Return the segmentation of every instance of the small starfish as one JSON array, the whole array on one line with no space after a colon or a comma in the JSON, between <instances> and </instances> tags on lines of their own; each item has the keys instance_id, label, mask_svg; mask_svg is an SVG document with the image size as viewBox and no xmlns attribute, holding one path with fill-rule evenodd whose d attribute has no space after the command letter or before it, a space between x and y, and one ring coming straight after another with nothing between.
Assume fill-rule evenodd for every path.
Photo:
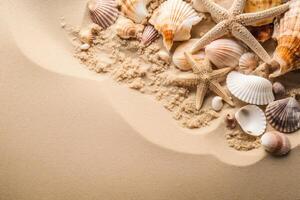
<instances>
[{"instance_id":1,"label":"small starfish","mask_svg":"<svg viewBox=\"0 0 300 200\"><path fill-rule=\"evenodd\" d=\"M232 106L234 105L232 99L226 92L224 88L219 83L221 79L225 78L225 75L230 72L233 68L225 68L217 70L212 70L210 62L206 59L203 60L203 63L197 63L190 53L185 53L186 59L191 66L194 74L184 74L184 76L176 77L169 79L168 83L172 85L190 87L197 87L196 98L196 109L199 110L202 106L204 98L208 90L211 90L219 96L223 98L223 100Z\"/></svg>"},{"instance_id":2,"label":"small starfish","mask_svg":"<svg viewBox=\"0 0 300 200\"><path fill-rule=\"evenodd\" d=\"M211 15L213 19L217 24L216 26L209 31L193 45L191 49L191 54L196 52L213 41L229 33L236 38L242 41L251 49L265 62L267 62L271 59L269 55L261 45L255 38L248 30L245 26L247 26L267 18L272 18L277 16L283 13L289 9L289 3L286 3L279 6L268 9L263 11L252 13L243 13L244 8L245 6L246 0L234 0L234 1L230 9L228 10L222 7L215 3L211 0L196 0L200 2Z\"/></svg>"}]
</instances>

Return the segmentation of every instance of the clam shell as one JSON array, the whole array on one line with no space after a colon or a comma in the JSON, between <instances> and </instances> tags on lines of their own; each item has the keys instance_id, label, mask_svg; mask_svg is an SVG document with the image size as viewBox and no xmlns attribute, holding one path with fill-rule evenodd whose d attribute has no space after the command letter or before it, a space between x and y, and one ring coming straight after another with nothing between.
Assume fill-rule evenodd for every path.
<instances>
[{"instance_id":1,"label":"clam shell","mask_svg":"<svg viewBox=\"0 0 300 200\"><path fill-rule=\"evenodd\" d=\"M143 31L143 25L138 25L131 21L130 19L125 18L123 19L118 20L116 29L117 33L118 36L124 39L135 38L137 37L138 33Z\"/></svg>"},{"instance_id":2,"label":"clam shell","mask_svg":"<svg viewBox=\"0 0 300 200\"><path fill-rule=\"evenodd\" d=\"M147 25L144 30L141 38L141 43L146 46L149 45L158 38L158 33L155 28L151 25Z\"/></svg>"},{"instance_id":3,"label":"clam shell","mask_svg":"<svg viewBox=\"0 0 300 200\"><path fill-rule=\"evenodd\" d=\"M172 59L176 67L183 71L186 71L191 69L191 67L189 63L188 63L184 54L188 48L189 49L197 40L198 39L190 39L190 40L185 42L178 46L174 52ZM199 61L204 59L205 58L205 54L204 51L200 51L192 55L196 61Z\"/></svg>"},{"instance_id":4,"label":"clam shell","mask_svg":"<svg viewBox=\"0 0 300 200\"><path fill-rule=\"evenodd\" d=\"M240 45L237 41L230 39L219 39L212 42L208 45L206 46L205 51L207 57L215 66L219 68L230 67L234 67L238 66L240 57L242 56L245 51L244 47Z\"/></svg>"},{"instance_id":5,"label":"clam shell","mask_svg":"<svg viewBox=\"0 0 300 200\"><path fill-rule=\"evenodd\" d=\"M264 113L258 106L252 105L247 105L247 106L240 108L235 114L235 118L238 123L245 133L246 133L253 136L259 136L263 134L265 132L267 124L266 118Z\"/></svg>"},{"instance_id":6,"label":"clam shell","mask_svg":"<svg viewBox=\"0 0 300 200\"><path fill-rule=\"evenodd\" d=\"M282 0L247 0L246 3L244 10L245 13L250 13L262 11L270 8L278 6L284 3L284 1ZM256 24L251 24L254 26L260 26L272 23L274 19L275 18L270 18L254 23Z\"/></svg>"},{"instance_id":7,"label":"clam shell","mask_svg":"<svg viewBox=\"0 0 300 200\"><path fill-rule=\"evenodd\" d=\"M258 76L252 75L247 75L234 71L233 71L228 74L226 82L227 82L227 86L230 92L237 98L245 102L250 104L261 105L266 105L273 101L275 99L274 95L272 91L272 83L268 80L264 78Z\"/></svg>"},{"instance_id":8,"label":"clam shell","mask_svg":"<svg viewBox=\"0 0 300 200\"><path fill-rule=\"evenodd\" d=\"M281 132L286 133L291 133L296 131L300 129L300 105L295 98L291 97L280 100L276 101L275 101L269 104L266 109L266 114L268 121L271 125L272 127Z\"/></svg>"},{"instance_id":9,"label":"clam shell","mask_svg":"<svg viewBox=\"0 0 300 200\"><path fill-rule=\"evenodd\" d=\"M274 155L280 156L285 155L290 151L291 147L290 141L289 140L287 136L282 133L275 131L271 131L273 132L268 132L264 134L261 138L261 143L265 150L273 154Z\"/></svg>"},{"instance_id":10,"label":"clam shell","mask_svg":"<svg viewBox=\"0 0 300 200\"><path fill-rule=\"evenodd\" d=\"M239 70L246 73L249 73L255 70L259 63L258 62L258 58L256 54L252 53L248 53L250 52L244 54L240 57L239 62Z\"/></svg>"},{"instance_id":11,"label":"clam shell","mask_svg":"<svg viewBox=\"0 0 300 200\"><path fill-rule=\"evenodd\" d=\"M114 24L117 19L119 15L118 9L117 8L117 4L115 0L90 0L88 3L88 7L92 21L97 24L103 28L106 28Z\"/></svg>"},{"instance_id":12,"label":"clam shell","mask_svg":"<svg viewBox=\"0 0 300 200\"><path fill-rule=\"evenodd\" d=\"M290 0L290 8L285 14L283 18L281 18L279 25L279 29L277 33L277 37L278 45L274 53L273 60L276 64L272 63L277 69L271 74L271 77L275 77L283 75L289 72L300 68L299 56L300 56L300 0Z\"/></svg>"},{"instance_id":13,"label":"clam shell","mask_svg":"<svg viewBox=\"0 0 300 200\"><path fill-rule=\"evenodd\" d=\"M124 15L132 20L136 23L143 23L148 16L149 14L146 7L147 5L147 1L145 0L119 0L120 8L121 6L121 11Z\"/></svg>"},{"instance_id":14,"label":"clam shell","mask_svg":"<svg viewBox=\"0 0 300 200\"><path fill-rule=\"evenodd\" d=\"M172 46L174 41L182 41L189 40L191 36L190 33L192 26L200 22L204 17L203 13L199 15L192 7L192 6L185 2L181 0L167 0L166 2L162 3L158 9L153 14L149 21L155 28L163 37L163 41L166 48L170 50Z\"/></svg>"}]
</instances>

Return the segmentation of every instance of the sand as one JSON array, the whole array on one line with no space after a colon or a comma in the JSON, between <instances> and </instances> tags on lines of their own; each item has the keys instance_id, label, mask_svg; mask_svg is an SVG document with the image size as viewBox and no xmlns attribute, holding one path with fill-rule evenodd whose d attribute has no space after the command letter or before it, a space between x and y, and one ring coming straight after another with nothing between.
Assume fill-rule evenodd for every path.
<instances>
[{"instance_id":1,"label":"sand","mask_svg":"<svg viewBox=\"0 0 300 200\"><path fill-rule=\"evenodd\" d=\"M229 147L225 139L224 112L212 125L200 130L196 129L190 130L179 126L169 111L151 96L142 94L116 82L108 76L101 76L84 68L73 56L73 47L59 24L62 15L71 24L79 26L83 15L84 1L45 1L33 0L29 1L9 1L1 2L1 23L0 41L1 45L0 98L1 112L0 125L0 197L5 200L26 199L137 199L281 199L294 200L300 198L298 183L300 162L298 154L299 134L288 135L292 142L293 150L289 156L280 159L274 158L265 153L261 148L246 152L239 152ZM291 79L296 80L298 74L292 74Z\"/></svg>"}]
</instances>

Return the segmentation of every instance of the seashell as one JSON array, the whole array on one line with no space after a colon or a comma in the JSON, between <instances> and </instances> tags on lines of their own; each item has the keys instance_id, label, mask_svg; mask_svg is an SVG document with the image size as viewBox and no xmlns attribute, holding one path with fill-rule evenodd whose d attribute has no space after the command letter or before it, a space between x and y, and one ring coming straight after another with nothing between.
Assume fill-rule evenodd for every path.
<instances>
[{"instance_id":1,"label":"seashell","mask_svg":"<svg viewBox=\"0 0 300 200\"><path fill-rule=\"evenodd\" d=\"M192 4L193 8L199 12L207 12L207 11L203 6L201 2L201 1L196 0L192 0ZM229 2L226 0L211 0L215 3L219 4L220 6L226 8L224 9L229 9L231 6L231 2Z\"/></svg>"},{"instance_id":2,"label":"seashell","mask_svg":"<svg viewBox=\"0 0 300 200\"><path fill-rule=\"evenodd\" d=\"M278 77L285 74L289 72L300 68L300 9L300 0L290 0L290 8L284 15L281 19L279 23L279 28L277 36L278 45L274 53L272 62L270 62L271 67L273 72L271 73L270 78Z\"/></svg>"},{"instance_id":3,"label":"seashell","mask_svg":"<svg viewBox=\"0 0 300 200\"><path fill-rule=\"evenodd\" d=\"M271 131L273 132L268 132L264 134L261 138L261 143L262 145L265 149L267 151L274 155L278 156L282 156L288 154L291 148L291 145L289 140L287 136L285 134L275 131Z\"/></svg>"},{"instance_id":4,"label":"seashell","mask_svg":"<svg viewBox=\"0 0 300 200\"><path fill-rule=\"evenodd\" d=\"M155 28L151 25L147 25L145 28L141 37L141 43L146 46L149 45L158 38L158 33Z\"/></svg>"},{"instance_id":5,"label":"seashell","mask_svg":"<svg viewBox=\"0 0 300 200\"><path fill-rule=\"evenodd\" d=\"M250 52L244 54L240 57L239 62L239 70L241 70L241 71L246 73L247 74L255 70L258 65L258 58L256 54L252 53L248 53Z\"/></svg>"},{"instance_id":6,"label":"seashell","mask_svg":"<svg viewBox=\"0 0 300 200\"><path fill-rule=\"evenodd\" d=\"M137 37L138 33L142 32L144 27L142 26L144 25L136 24L129 19L125 18L123 19L121 19L118 21L116 29L117 33L118 36L124 39L135 38Z\"/></svg>"},{"instance_id":7,"label":"seashell","mask_svg":"<svg viewBox=\"0 0 300 200\"><path fill-rule=\"evenodd\" d=\"M93 23L93 24L86 28L82 29L79 33L79 37L81 42L83 43L92 44L94 40L95 40L97 35L98 35L101 30L101 27L98 25Z\"/></svg>"},{"instance_id":8,"label":"seashell","mask_svg":"<svg viewBox=\"0 0 300 200\"><path fill-rule=\"evenodd\" d=\"M263 26L257 27L250 27L250 31L255 38L260 42L263 43L267 41L273 37L274 29L274 25L272 24L268 24Z\"/></svg>"},{"instance_id":9,"label":"seashell","mask_svg":"<svg viewBox=\"0 0 300 200\"><path fill-rule=\"evenodd\" d=\"M217 96L213 98L211 104L212 108L214 109L212 110L219 111L222 109L223 105L224 105L221 97Z\"/></svg>"},{"instance_id":10,"label":"seashell","mask_svg":"<svg viewBox=\"0 0 300 200\"><path fill-rule=\"evenodd\" d=\"M169 63L170 61L170 57L169 52L168 52L164 50L160 50L157 54L159 58L160 59L166 63Z\"/></svg>"},{"instance_id":11,"label":"seashell","mask_svg":"<svg viewBox=\"0 0 300 200\"><path fill-rule=\"evenodd\" d=\"M183 43L176 48L174 52L172 60L176 67L178 67L180 70L185 71L190 70L191 68L190 64L188 63L184 54L189 47L190 47L194 44L197 39L190 39L190 40ZM205 54L204 51L200 51L192 55L196 61L199 61L204 59L205 58Z\"/></svg>"},{"instance_id":12,"label":"seashell","mask_svg":"<svg viewBox=\"0 0 300 200\"><path fill-rule=\"evenodd\" d=\"M251 13L256 12L263 11L270 8L278 6L284 3L284 1L282 0L247 0L246 3L244 10L245 13ZM275 18L270 18L258 22L254 24L251 25L255 26L260 26L272 23L274 19Z\"/></svg>"},{"instance_id":13,"label":"seashell","mask_svg":"<svg viewBox=\"0 0 300 200\"><path fill-rule=\"evenodd\" d=\"M232 129L236 128L237 122L236 123L235 116L233 114L229 113L228 115L227 113L225 120L227 128Z\"/></svg>"},{"instance_id":14,"label":"seashell","mask_svg":"<svg viewBox=\"0 0 300 200\"><path fill-rule=\"evenodd\" d=\"M277 98L279 98L285 96L286 92L285 87L279 82L274 82L272 88L273 88L273 92Z\"/></svg>"},{"instance_id":15,"label":"seashell","mask_svg":"<svg viewBox=\"0 0 300 200\"><path fill-rule=\"evenodd\" d=\"M254 105L247 105L247 106L240 108L235 114L235 118L238 123L244 132L250 135L255 136L259 136L263 134L265 132L267 124L266 118L264 113L258 106Z\"/></svg>"},{"instance_id":16,"label":"seashell","mask_svg":"<svg viewBox=\"0 0 300 200\"><path fill-rule=\"evenodd\" d=\"M145 0L119 0L119 3L121 8L121 12L127 17L135 22L140 24L143 23L148 16L149 14L146 7L147 5L147 1Z\"/></svg>"},{"instance_id":17,"label":"seashell","mask_svg":"<svg viewBox=\"0 0 300 200\"><path fill-rule=\"evenodd\" d=\"M114 24L117 19L119 15L118 9L117 8L117 4L115 0L90 0L88 3L88 7L92 21L97 24L104 29Z\"/></svg>"},{"instance_id":18,"label":"seashell","mask_svg":"<svg viewBox=\"0 0 300 200\"><path fill-rule=\"evenodd\" d=\"M273 101L274 101L275 98L272 89L272 83L268 80L264 78L258 76L252 75L246 75L235 71L231 71L228 75L226 80L227 86L230 92L237 98L245 102L250 104L261 105L266 105Z\"/></svg>"},{"instance_id":19,"label":"seashell","mask_svg":"<svg viewBox=\"0 0 300 200\"><path fill-rule=\"evenodd\" d=\"M295 98L291 97L275 101L269 104L266 109L266 114L268 121L271 125L272 127L281 132L286 133L291 133L297 131L300 127L300 105Z\"/></svg>"},{"instance_id":20,"label":"seashell","mask_svg":"<svg viewBox=\"0 0 300 200\"><path fill-rule=\"evenodd\" d=\"M192 6L185 2L181 0L168 0L163 3L160 6L153 14L149 21L155 28L163 37L164 46L169 50L170 50L172 46L174 41L182 41L189 40L192 34L190 34L192 26L200 22L204 18L203 14L199 15L192 7Z\"/></svg>"},{"instance_id":21,"label":"seashell","mask_svg":"<svg viewBox=\"0 0 300 200\"><path fill-rule=\"evenodd\" d=\"M205 51L207 57L215 66L219 68L230 67L234 67L238 66L240 57L242 56L245 51L244 47L240 45L237 41L230 39L217 39L206 46Z\"/></svg>"},{"instance_id":22,"label":"seashell","mask_svg":"<svg viewBox=\"0 0 300 200\"><path fill-rule=\"evenodd\" d=\"M90 47L90 45L86 43L84 45L83 43L80 47L81 50L83 51L87 51Z\"/></svg>"}]
</instances>

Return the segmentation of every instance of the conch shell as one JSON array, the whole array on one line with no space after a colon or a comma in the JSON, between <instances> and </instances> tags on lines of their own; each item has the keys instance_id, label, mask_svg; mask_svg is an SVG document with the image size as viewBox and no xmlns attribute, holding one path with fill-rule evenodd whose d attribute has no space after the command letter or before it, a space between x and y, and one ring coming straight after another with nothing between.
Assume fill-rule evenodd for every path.
<instances>
[{"instance_id":1,"label":"conch shell","mask_svg":"<svg viewBox=\"0 0 300 200\"><path fill-rule=\"evenodd\" d=\"M119 0L119 6L121 7L121 11L124 15L132 20L136 23L143 23L148 16L149 14L146 7L148 2L145 0Z\"/></svg>"},{"instance_id":2,"label":"conch shell","mask_svg":"<svg viewBox=\"0 0 300 200\"><path fill-rule=\"evenodd\" d=\"M288 138L285 134L275 131L271 131L273 132L268 132L264 134L261 138L261 143L265 150L276 156L281 156L285 155L290 151L291 147L291 146L290 142Z\"/></svg>"},{"instance_id":3,"label":"conch shell","mask_svg":"<svg viewBox=\"0 0 300 200\"><path fill-rule=\"evenodd\" d=\"M162 3L160 7L156 10L152 16L149 21L163 37L164 46L169 50L170 50L172 46L174 41L182 41L189 40L191 36L190 32L193 25L197 24L204 18L203 14L199 15L192 7L192 6L185 2L181 0L167 0L166 2Z\"/></svg>"},{"instance_id":4,"label":"conch shell","mask_svg":"<svg viewBox=\"0 0 300 200\"><path fill-rule=\"evenodd\" d=\"M136 38L139 32L140 33L143 31L144 27L144 26L140 24L136 24L129 19L125 18L118 20L116 29L117 31L117 35L123 39Z\"/></svg>"}]
</instances>

